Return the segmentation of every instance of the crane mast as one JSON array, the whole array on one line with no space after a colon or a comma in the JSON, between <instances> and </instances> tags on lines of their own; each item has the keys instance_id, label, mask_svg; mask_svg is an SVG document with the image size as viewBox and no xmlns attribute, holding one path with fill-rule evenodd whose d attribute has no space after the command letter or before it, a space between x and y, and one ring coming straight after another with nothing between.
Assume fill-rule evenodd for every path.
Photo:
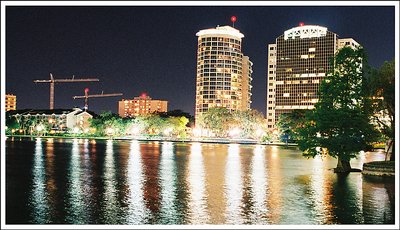
<instances>
[{"instance_id":1,"label":"crane mast","mask_svg":"<svg viewBox=\"0 0 400 230\"><path fill-rule=\"evenodd\" d=\"M51 72L50 74L50 79L48 80L35 80L32 82L37 83L50 83L50 110L53 110L54 108L54 89L55 83L65 83L84 82L97 82L100 80L96 78L91 78L75 79L74 75L71 79L54 79L54 78Z\"/></svg>"}]
</instances>

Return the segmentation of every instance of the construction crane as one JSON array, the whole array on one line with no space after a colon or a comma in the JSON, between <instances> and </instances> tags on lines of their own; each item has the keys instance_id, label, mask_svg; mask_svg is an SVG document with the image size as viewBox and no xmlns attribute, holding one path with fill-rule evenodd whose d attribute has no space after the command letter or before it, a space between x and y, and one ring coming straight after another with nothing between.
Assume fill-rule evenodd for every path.
<instances>
[{"instance_id":1,"label":"construction crane","mask_svg":"<svg viewBox=\"0 0 400 230\"><path fill-rule=\"evenodd\" d=\"M124 94L120 93L115 93L105 94L102 92L101 94L97 94L89 95L89 88L85 88L84 93L85 91L85 95L83 96L74 96L73 99L85 99L85 112L88 108L88 98L93 98L104 97L121 96Z\"/></svg>"},{"instance_id":2,"label":"construction crane","mask_svg":"<svg viewBox=\"0 0 400 230\"><path fill-rule=\"evenodd\" d=\"M53 110L54 108L54 87L55 83L65 83L82 82L97 82L100 80L96 78L95 78L75 79L75 76L72 77L72 79L54 79L54 78L51 72L50 74L50 79L48 80L35 80L32 82L37 83L50 83L50 110Z\"/></svg>"}]
</instances>

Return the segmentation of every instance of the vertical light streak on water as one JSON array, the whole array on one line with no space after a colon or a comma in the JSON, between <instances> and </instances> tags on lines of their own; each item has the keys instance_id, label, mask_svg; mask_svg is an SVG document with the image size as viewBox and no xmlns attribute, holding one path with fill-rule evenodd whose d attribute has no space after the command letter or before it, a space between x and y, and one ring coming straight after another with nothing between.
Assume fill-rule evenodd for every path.
<instances>
[{"instance_id":1,"label":"vertical light streak on water","mask_svg":"<svg viewBox=\"0 0 400 230\"><path fill-rule=\"evenodd\" d=\"M354 178L348 178L348 180L351 180L355 182L350 185L354 185L355 186L351 189L354 191L354 194L349 193L349 197L353 197L354 201L355 210L354 215L353 214L355 220L354 223L364 223L363 210L363 192L362 185L363 179L361 173L359 173L354 175ZM380 198L382 199L381 201L381 203L384 198L385 197Z\"/></svg>"},{"instance_id":2,"label":"vertical light streak on water","mask_svg":"<svg viewBox=\"0 0 400 230\"><path fill-rule=\"evenodd\" d=\"M105 213L104 217L105 223L112 224L117 224L119 215L117 210L118 208L117 204L116 189L116 177L115 173L116 173L114 161L113 140L107 140L106 145L106 151L104 167L104 183L105 187L104 192L104 200L103 202Z\"/></svg>"},{"instance_id":3,"label":"vertical light streak on water","mask_svg":"<svg viewBox=\"0 0 400 230\"><path fill-rule=\"evenodd\" d=\"M225 213L226 219L226 224L241 224L243 221L243 219L240 212L241 208L241 203L243 195L242 185L242 181L241 164L239 153L239 144L229 144L228 151L228 155L226 163L225 176L225 182L226 188L225 188L227 204Z\"/></svg>"},{"instance_id":4,"label":"vertical light streak on water","mask_svg":"<svg viewBox=\"0 0 400 230\"><path fill-rule=\"evenodd\" d=\"M172 142L163 142L162 146L162 150L160 164L160 172L161 194L161 208L160 212L162 224L178 224L179 216L177 212L177 208L176 204L179 202L176 196L177 189L177 185L176 181L177 177L176 172L177 174L176 163L174 157L174 146Z\"/></svg>"},{"instance_id":5,"label":"vertical light streak on water","mask_svg":"<svg viewBox=\"0 0 400 230\"><path fill-rule=\"evenodd\" d=\"M57 182L58 182L56 173L55 158L54 140L53 138L49 138L46 142L46 150L45 148L46 156L46 166L45 166L47 178L46 179L46 187L48 194L48 198L50 213L50 221L53 222L58 222L57 217L62 210L61 210L59 204L63 205L61 201L60 202L59 190L57 186Z\"/></svg>"},{"instance_id":6,"label":"vertical light streak on water","mask_svg":"<svg viewBox=\"0 0 400 230\"><path fill-rule=\"evenodd\" d=\"M129 184L129 191L130 191L128 204L129 203L128 211L129 215L129 219L127 220L128 224L145 224L146 217L149 212L146 208L144 201L143 192L144 177L143 172L143 165L141 157L140 144L137 140L132 140L130 146L130 150L128 164L128 171L127 180Z\"/></svg>"},{"instance_id":7,"label":"vertical light streak on water","mask_svg":"<svg viewBox=\"0 0 400 230\"><path fill-rule=\"evenodd\" d=\"M268 185L267 210L269 210L268 215L268 219L271 224L280 224L281 219L281 215L286 211L282 209L283 203L283 199L282 195L284 188L282 187L283 179L281 170L281 165L278 146L271 146L270 150L271 150L270 154L267 154L267 162L268 171L267 169Z\"/></svg>"},{"instance_id":8,"label":"vertical light streak on water","mask_svg":"<svg viewBox=\"0 0 400 230\"><path fill-rule=\"evenodd\" d=\"M255 216L252 217L252 223L257 224L267 224L266 216L267 210L268 212L265 202L266 202L265 197L266 199L267 188L268 184L266 176L265 163L265 146L257 145L254 149L254 153L253 155L251 169L251 186L253 195L254 211Z\"/></svg>"},{"instance_id":9,"label":"vertical light streak on water","mask_svg":"<svg viewBox=\"0 0 400 230\"><path fill-rule=\"evenodd\" d=\"M87 223L87 216L86 206L83 200L82 188L81 181L81 173L82 175L80 161L81 154L79 148L79 144L77 139L73 139L70 162L69 161L68 178L68 182L69 188L67 188L67 192L69 200L69 206L67 206L67 218L66 216L67 223L82 224ZM85 141L86 149L88 144L87 140Z\"/></svg>"},{"instance_id":10,"label":"vertical light streak on water","mask_svg":"<svg viewBox=\"0 0 400 230\"><path fill-rule=\"evenodd\" d=\"M208 220L208 216L206 211L205 184L205 176L203 160L202 149L201 143L191 143L191 152L189 157L188 168L188 179L187 177L189 188L189 201L188 220L189 224L206 224Z\"/></svg>"},{"instance_id":11,"label":"vertical light streak on water","mask_svg":"<svg viewBox=\"0 0 400 230\"><path fill-rule=\"evenodd\" d=\"M306 197L306 200L312 201L311 202L312 211L311 209L312 217L314 224L325 224L331 222L331 214L332 210L329 204L330 203L326 196L327 196L325 177L325 172L327 169L324 164L324 160L321 156L317 156L314 158L309 160L313 162L311 163L312 171L310 182L311 192L309 197Z\"/></svg>"},{"instance_id":12,"label":"vertical light streak on water","mask_svg":"<svg viewBox=\"0 0 400 230\"><path fill-rule=\"evenodd\" d=\"M49 222L49 205L47 199L48 195L46 189L45 190L46 184L46 176L43 157L42 139L37 137L35 145L35 152L32 171L33 188L31 200L31 204L33 209L33 223L44 224Z\"/></svg>"}]
</instances>

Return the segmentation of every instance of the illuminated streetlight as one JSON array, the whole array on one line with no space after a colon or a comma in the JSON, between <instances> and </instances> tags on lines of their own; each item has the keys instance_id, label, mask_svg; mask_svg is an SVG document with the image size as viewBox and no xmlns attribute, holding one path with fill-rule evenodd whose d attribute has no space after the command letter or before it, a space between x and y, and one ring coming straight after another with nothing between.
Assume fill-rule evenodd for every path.
<instances>
[{"instance_id":1,"label":"illuminated streetlight","mask_svg":"<svg viewBox=\"0 0 400 230\"><path fill-rule=\"evenodd\" d=\"M114 133L114 129L112 127L108 127L106 130L107 135L112 135Z\"/></svg>"},{"instance_id":2,"label":"illuminated streetlight","mask_svg":"<svg viewBox=\"0 0 400 230\"><path fill-rule=\"evenodd\" d=\"M259 138L265 135L265 132L260 128L256 130L256 134L258 138L259 136Z\"/></svg>"},{"instance_id":3,"label":"illuminated streetlight","mask_svg":"<svg viewBox=\"0 0 400 230\"><path fill-rule=\"evenodd\" d=\"M199 128L194 128L192 131L194 136L197 137L201 136L202 130Z\"/></svg>"},{"instance_id":4,"label":"illuminated streetlight","mask_svg":"<svg viewBox=\"0 0 400 230\"><path fill-rule=\"evenodd\" d=\"M73 129L73 133L77 134L78 132L79 134L80 129L78 127L74 127Z\"/></svg>"},{"instance_id":5,"label":"illuminated streetlight","mask_svg":"<svg viewBox=\"0 0 400 230\"><path fill-rule=\"evenodd\" d=\"M36 125L36 129L39 133L40 132L44 129L43 125L38 125L37 127Z\"/></svg>"},{"instance_id":6,"label":"illuminated streetlight","mask_svg":"<svg viewBox=\"0 0 400 230\"><path fill-rule=\"evenodd\" d=\"M229 135L232 137L235 137L239 135L242 131L240 128L236 127L234 128L229 131Z\"/></svg>"},{"instance_id":7,"label":"illuminated streetlight","mask_svg":"<svg viewBox=\"0 0 400 230\"><path fill-rule=\"evenodd\" d=\"M172 131L174 129L170 128L168 128L164 130L164 135L168 136Z\"/></svg>"}]
</instances>

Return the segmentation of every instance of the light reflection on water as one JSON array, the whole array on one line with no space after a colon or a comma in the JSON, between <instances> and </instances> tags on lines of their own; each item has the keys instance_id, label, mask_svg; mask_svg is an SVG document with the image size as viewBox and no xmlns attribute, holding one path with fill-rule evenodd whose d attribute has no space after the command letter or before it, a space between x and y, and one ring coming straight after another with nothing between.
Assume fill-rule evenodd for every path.
<instances>
[{"instance_id":1,"label":"light reflection on water","mask_svg":"<svg viewBox=\"0 0 400 230\"><path fill-rule=\"evenodd\" d=\"M337 176L331 169L336 166L336 159L327 158L305 159L298 150L271 146L253 145L152 142L74 139L60 141L56 139L14 140L10 138L6 142L7 170L6 213L7 223L42 223L103 224L347 224L362 223L371 224L394 223L394 180L386 180L362 176L360 173L352 173L346 176ZM19 169L17 163L23 159L27 162L31 180L29 184L21 183L14 172ZM383 160L384 152L367 153L352 161L352 166L361 168L363 162L374 160ZM27 202L21 202L12 195L18 192L27 196ZM15 210L28 209L24 215Z\"/></svg>"},{"instance_id":2,"label":"light reflection on water","mask_svg":"<svg viewBox=\"0 0 400 230\"><path fill-rule=\"evenodd\" d=\"M200 224L208 222L208 217L206 212L205 197L205 175L203 163L202 147L200 143L191 143L191 151L189 156L188 169L187 167L188 172L187 181L189 192L189 196L188 201L189 205L188 216L188 222L191 224Z\"/></svg>"},{"instance_id":3,"label":"light reflection on water","mask_svg":"<svg viewBox=\"0 0 400 230\"><path fill-rule=\"evenodd\" d=\"M45 187L46 179L44 162L43 157L44 159L43 153L42 142L41 138L37 138L35 147L34 160L32 170L32 175L33 185L31 195L31 202L30 204L33 210L34 215L33 216L33 223L48 223L49 219L49 208L47 199L46 186Z\"/></svg>"}]
</instances>

